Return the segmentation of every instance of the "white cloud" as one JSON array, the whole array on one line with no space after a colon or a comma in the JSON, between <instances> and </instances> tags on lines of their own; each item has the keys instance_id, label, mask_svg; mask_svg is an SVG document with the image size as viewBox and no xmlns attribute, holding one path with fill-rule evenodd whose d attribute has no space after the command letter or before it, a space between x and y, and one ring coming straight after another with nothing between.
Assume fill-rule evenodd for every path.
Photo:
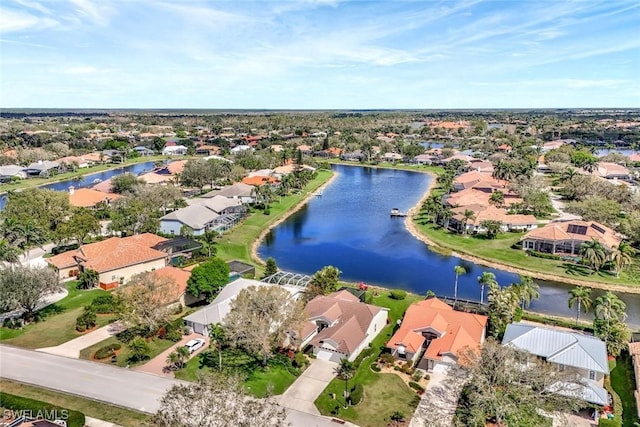
<instances>
[{"instance_id":1,"label":"white cloud","mask_svg":"<svg viewBox=\"0 0 640 427\"><path fill-rule=\"evenodd\" d=\"M43 30L49 28L57 26L58 22L50 18L43 18L27 13L4 8L0 8L0 32L5 33L23 31L33 29Z\"/></svg>"},{"instance_id":2,"label":"white cloud","mask_svg":"<svg viewBox=\"0 0 640 427\"><path fill-rule=\"evenodd\" d=\"M70 0L75 7L78 14L82 17L89 20L93 24L101 26L106 26L109 24L111 17L114 13L114 9L109 4L109 2L88 0Z\"/></svg>"}]
</instances>

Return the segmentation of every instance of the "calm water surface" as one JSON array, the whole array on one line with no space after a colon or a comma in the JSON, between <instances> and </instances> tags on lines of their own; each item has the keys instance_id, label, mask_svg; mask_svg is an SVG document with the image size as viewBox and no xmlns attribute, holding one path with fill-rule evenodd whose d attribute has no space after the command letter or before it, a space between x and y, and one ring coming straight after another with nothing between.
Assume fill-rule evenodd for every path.
<instances>
[{"instance_id":1,"label":"calm water surface","mask_svg":"<svg viewBox=\"0 0 640 427\"><path fill-rule=\"evenodd\" d=\"M417 239L406 230L403 218L390 218L389 211L395 207L406 212L420 200L432 178L426 174L397 170L335 165L334 170L338 175L330 185L324 189L322 196L313 198L303 209L291 216L268 234L259 249L260 258L274 257L280 269L310 275L327 265L337 266L342 272L341 278L348 281L369 283L391 288L402 288L422 295L429 289L442 296L453 296L454 266L463 265L468 273L459 278L458 296L465 299L480 300L480 289L476 279L484 270L493 272L502 286L519 280L519 275L478 265L450 256L443 256L429 250L427 245ZM532 304L531 309L543 313L571 316L576 314L567 307L568 291L572 287L564 284L537 281L541 288L541 298ZM627 303L628 323L640 329L640 295L618 294ZM602 292L594 291L594 297Z\"/></svg>"}]
</instances>

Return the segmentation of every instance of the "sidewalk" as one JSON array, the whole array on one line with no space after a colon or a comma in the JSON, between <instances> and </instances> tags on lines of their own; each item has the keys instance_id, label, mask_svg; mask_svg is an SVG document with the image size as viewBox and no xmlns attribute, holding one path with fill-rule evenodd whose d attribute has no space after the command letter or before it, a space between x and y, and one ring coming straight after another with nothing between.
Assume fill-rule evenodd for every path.
<instances>
[{"instance_id":1,"label":"sidewalk","mask_svg":"<svg viewBox=\"0 0 640 427\"><path fill-rule=\"evenodd\" d=\"M110 338L125 329L119 322L115 322L84 335L62 344L58 346L38 349L36 351L77 359L80 357L80 351L88 347Z\"/></svg>"}]
</instances>

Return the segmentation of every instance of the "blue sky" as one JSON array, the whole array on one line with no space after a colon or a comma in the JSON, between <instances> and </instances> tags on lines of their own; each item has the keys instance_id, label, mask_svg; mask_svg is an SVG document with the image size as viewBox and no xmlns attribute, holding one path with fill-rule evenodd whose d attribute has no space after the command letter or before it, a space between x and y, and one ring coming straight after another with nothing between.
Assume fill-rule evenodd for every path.
<instances>
[{"instance_id":1,"label":"blue sky","mask_svg":"<svg viewBox=\"0 0 640 427\"><path fill-rule=\"evenodd\" d=\"M378 1L294 0L270 2L170 0L3 0L0 4L0 106L54 108L250 108L299 109L627 107L640 107L640 1L589 1L512 0L496 1Z\"/></svg>"}]
</instances>

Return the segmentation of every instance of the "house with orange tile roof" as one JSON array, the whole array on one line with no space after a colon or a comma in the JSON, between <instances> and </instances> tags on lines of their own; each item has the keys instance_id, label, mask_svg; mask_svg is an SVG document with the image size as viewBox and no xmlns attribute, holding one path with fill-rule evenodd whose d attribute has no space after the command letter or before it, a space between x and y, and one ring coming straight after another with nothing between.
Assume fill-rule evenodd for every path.
<instances>
[{"instance_id":1,"label":"house with orange tile roof","mask_svg":"<svg viewBox=\"0 0 640 427\"><path fill-rule=\"evenodd\" d=\"M532 250L545 253L571 255L579 255L581 245L594 239L599 242L609 251L619 246L623 237L610 228L594 221L571 220L569 221L562 221L552 222L544 226L526 233L521 239L523 250Z\"/></svg>"},{"instance_id":2,"label":"house with orange tile roof","mask_svg":"<svg viewBox=\"0 0 640 427\"><path fill-rule=\"evenodd\" d=\"M490 201L492 193L473 188L470 188L455 192L445 196L443 200L446 205L453 207L476 205L480 205L487 206L491 205ZM524 201L517 195L509 191L503 191L503 206L508 207L517 203L521 203Z\"/></svg>"},{"instance_id":3,"label":"house with orange tile roof","mask_svg":"<svg viewBox=\"0 0 640 427\"><path fill-rule=\"evenodd\" d=\"M273 185L279 182L276 177L268 176L248 176L243 178L241 182L244 184L256 186L260 186L264 185L269 184Z\"/></svg>"},{"instance_id":4,"label":"house with orange tile roof","mask_svg":"<svg viewBox=\"0 0 640 427\"><path fill-rule=\"evenodd\" d=\"M93 270L98 272L100 287L107 289L111 289L127 281L136 274L165 267L167 263L168 253L152 248L168 239L149 233L125 237L112 237L105 240L80 246L78 249L65 252L46 259L50 266L58 272L60 279L75 277L84 270Z\"/></svg>"},{"instance_id":5,"label":"house with orange tile roof","mask_svg":"<svg viewBox=\"0 0 640 427\"><path fill-rule=\"evenodd\" d=\"M501 228L503 232L512 231L524 231L534 229L538 227L538 220L532 215L510 214L504 209L490 205L473 204L454 208L451 210L453 214L449 222L449 228L460 233L466 228L466 233L472 234L479 233L483 233L487 231L482 223L485 221L498 221L502 223ZM473 216L469 218L464 214L468 211L472 212Z\"/></svg>"},{"instance_id":6,"label":"house with orange tile roof","mask_svg":"<svg viewBox=\"0 0 640 427\"><path fill-rule=\"evenodd\" d=\"M624 166L615 163L607 162L599 162L597 167L592 174L607 179L612 179L631 180L631 173L629 169Z\"/></svg>"},{"instance_id":7,"label":"house with orange tile roof","mask_svg":"<svg viewBox=\"0 0 640 427\"><path fill-rule=\"evenodd\" d=\"M86 188L81 188L75 189L72 185L69 189L69 202L71 206L78 207L93 208L102 203L109 205L114 200L121 198L120 194L110 193L106 193L92 189Z\"/></svg>"},{"instance_id":8,"label":"house with orange tile roof","mask_svg":"<svg viewBox=\"0 0 640 427\"><path fill-rule=\"evenodd\" d=\"M305 311L308 320L304 325L300 334L302 342L301 349L310 344L313 348L313 353L317 358L337 362L344 358L353 361L360 353L380 333L387 323L388 313L387 309L363 303L360 299L346 290L342 290L328 295L320 295L309 301L305 307Z\"/></svg>"},{"instance_id":9,"label":"house with orange tile roof","mask_svg":"<svg viewBox=\"0 0 640 427\"><path fill-rule=\"evenodd\" d=\"M507 187L507 182L494 178L490 172L485 172L471 171L466 173L465 173L458 176L453 180L454 190L458 191L470 188L474 188L480 190L490 192L497 190L505 191Z\"/></svg>"},{"instance_id":10,"label":"house with orange tile roof","mask_svg":"<svg viewBox=\"0 0 640 427\"><path fill-rule=\"evenodd\" d=\"M174 266L166 266L153 271L152 274L164 279L175 285L166 290L166 304L169 304L179 302L184 307L197 301L196 298L186 293L188 281L191 275L191 272Z\"/></svg>"},{"instance_id":11,"label":"house with orange tile roof","mask_svg":"<svg viewBox=\"0 0 640 427\"><path fill-rule=\"evenodd\" d=\"M480 348L485 339L485 332L488 318L486 316L457 311L440 299L434 297L412 304L407 310L399 328L387 343L386 346L396 358L402 360L413 361L416 367L430 371L443 369L448 366L457 364L461 353L468 349L475 350Z\"/></svg>"}]
</instances>

